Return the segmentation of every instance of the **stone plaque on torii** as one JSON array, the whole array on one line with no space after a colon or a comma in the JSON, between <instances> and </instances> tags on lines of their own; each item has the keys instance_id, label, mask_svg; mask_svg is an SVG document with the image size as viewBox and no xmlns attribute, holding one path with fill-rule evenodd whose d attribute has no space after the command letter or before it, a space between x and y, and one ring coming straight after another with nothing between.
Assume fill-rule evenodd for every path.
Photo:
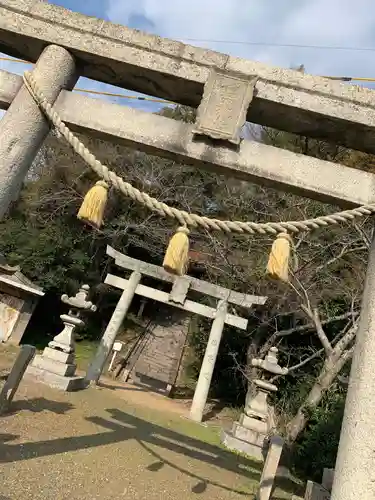
<instances>
[{"instance_id":1,"label":"stone plaque on torii","mask_svg":"<svg viewBox=\"0 0 375 500\"><path fill-rule=\"evenodd\" d=\"M244 116L251 122L326 140L362 151L375 153L375 124L374 91L238 58L173 41L79 14L39 0L0 0L0 51L36 63L32 73L48 101L72 130L135 147L152 154L168 156L176 160L224 174L270 186L346 207L375 203L375 174L246 140L238 142L239 128ZM375 402L375 387L371 382L375 361L375 238L374 234L363 298L361 318L358 330L332 492L332 500L374 499L374 462L373 443L365 437L375 435L373 408ZM18 75L0 71L0 107L8 110L0 123L0 218L6 213L11 202L16 199L23 180L50 129L49 123ZM197 124L188 124L70 92L80 75L171 101L200 108ZM138 273L129 280L129 287L137 287ZM210 90L220 89L220 96L214 96ZM250 83L258 77L253 92ZM236 110L237 116L231 116L230 107ZM233 82L239 74L241 81Z\"/></svg>"},{"instance_id":2,"label":"stone plaque on torii","mask_svg":"<svg viewBox=\"0 0 375 500\"><path fill-rule=\"evenodd\" d=\"M118 332L126 315L135 294L193 313L212 319L212 325L205 353L195 391L190 413L190 417L199 423L202 419L225 323L246 331L248 320L228 312L228 304L236 305L245 308L250 308L254 305L265 305L266 297L243 294L230 290L190 276L175 277L168 273L161 267L138 260L121 253L109 246L106 253L115 260L115 264L121 268L132 272L128 280L108 273L104 282L122 290L122 294L102 338L96 354L87 371L86 378L87 383L98 382L105 363L112 350ZM147 276L171 283L171 289L169 293L141 284L142 275ZM217 299L217 308L205 305L187 298L190 289Z\"/></svg>"}]
</instances>

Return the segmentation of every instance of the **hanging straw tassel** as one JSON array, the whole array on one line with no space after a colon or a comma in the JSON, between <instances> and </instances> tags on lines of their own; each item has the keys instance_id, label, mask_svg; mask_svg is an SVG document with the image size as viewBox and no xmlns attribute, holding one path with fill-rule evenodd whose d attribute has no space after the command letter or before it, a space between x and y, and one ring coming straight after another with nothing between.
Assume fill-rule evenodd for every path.
<instances>
[{"instance_id":1,"label":"hanging straw tassel","mask_svg":"<svg viewBox=\"0 0 375 500\"><path fill-rule=\"evenodd\" d=\"M101 180L96 183L87 193L76 217L95 228L99 229L103 222L104 212L108 196L108 192L109 186L106 182Z\"/></svg>"},{"instance_id":2,"label":"hanging straw tassel","mask_svg":"<svg viewBox=\"0 0 375 500\"><path fill-rule=\"evenodd\" d=\"M189 240L188 236L190 233L189 229L185 226L178 228L176 232L171 239L165 254L163 264L163 268L168 272L175 275L181 276L185 274L187 270L188 264Z\"/></svg>"},{"instance_id":3,"label":"hanging straw tassel","mask_svg":"<svg viewBox=\"0 0 375 500\"><path fill-rule=\"evenodd\" d=\"M272 246L268 262L267 268L267 272L272 278L287 282L289 281L289 264L291 251L291 247L293 244L292 239L290 235L286 233L279 233L277 237Z\"/></svg>"}]
</instances>

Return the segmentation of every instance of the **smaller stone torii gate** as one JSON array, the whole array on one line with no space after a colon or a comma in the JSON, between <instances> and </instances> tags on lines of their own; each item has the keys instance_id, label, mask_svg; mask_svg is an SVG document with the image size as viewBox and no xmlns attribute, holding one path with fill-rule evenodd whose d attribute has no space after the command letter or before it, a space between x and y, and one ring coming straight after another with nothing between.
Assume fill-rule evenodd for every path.
<instances>
[{"instance_id":1,"label":"smaller stone torii gate","mask_svg":"<svg viewBox=\"0 0 375 500\"><path fill-rule=\"evenodd\" d=\"M188 276L176 277L168 273L161 267L132 258L117 251L111 247L107 245L107 254L115 259L115 264L124 269L132 271L129 280L110 274L106 276L105 283L123 290L122 294L102 338L96 354L88 369L86 376L86 383L97 383L99 379L108 356L112 350L117 334L126 315L135 294L151 299L212 319L212 325L190 412L190 418L198 422L202 421L203 415L223 331L225 324L246 330L248 321L244 318L228 313L228 304L232 304L246 308L250 308L254 305L264 305L267 299L266 297L243 294ZM140 284L142 274L160 280L173 283L170 293ZM217 307L215 308L187 299L188 290L193 290L218 299Z\"/></svg>"}]
</instances>

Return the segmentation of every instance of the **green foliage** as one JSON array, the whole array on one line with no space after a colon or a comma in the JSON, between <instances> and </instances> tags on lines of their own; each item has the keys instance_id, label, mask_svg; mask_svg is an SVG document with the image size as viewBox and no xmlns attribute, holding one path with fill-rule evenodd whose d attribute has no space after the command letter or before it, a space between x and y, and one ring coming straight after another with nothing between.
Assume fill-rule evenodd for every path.
<instances>
[{"instance_id":1,"label":"green foliage","mask_svg":"<svg viewBox=\"0 0 375 500\"><path fill-rule=\"evenodd\" d=\"M210 393L211 397L217 398L227 403L241 406L244 401L247 389L247 384L242 373L238 370L237 365L244 365L246 358L246 350L244 347L248 340L248 336L247 332L230 327L226 327L220 344L220 348L216 362L210 389ZM194 347L195 358L189 367L189 374L197 380L205 352L211 326L211 322L200 318L190 334L190 344ZM236 364L233 363L235 358Z\"/></svg>"},{"instance_id":2,"label":"green foliage","mask_svg":"<svg viewBox=\"0 0 375 500\"><path fill-rule=\"evenodd\" d=\"M281 378L278 384L279 389L275 403L279 414L284 415L284 418L292 417L296 412L305 399L309 392L321 365L321 361L311 366L308 367L307 371L296 374L290 374L290 376Z\"/></svg>"},{"instance_id":3,"label":"green foliage","mask_svg":"<svg viewBox=\"0 0 375 500\"><path fill-rule=\"evenodd\" d=\"M82 280L90 282L91 266L91 256L87 247L87 234L76 224L67 224L67 220L54 220L52 224L44 225L27 220L11 218L0 223L0 230L3 236L0 242L0 252L7 256L8 261L12 264L19 264L25 274L39 285L45 288L47 292L60 289L65 290L74 290Z\"/></svg>"},{"instance_id":4,"label":"green foliage","mask_svg":"<svg viewBox=\"0 0 375 500\"><path fill-rule=\"evenodd\" d=\"M345 403L345 395L343 390L338 390L332 389L317 408L312 412L308 426L300 437L294 458L294 465L297 472L304 475L310 479L320 482L324 468L333 468L335 464Z\"/></svg>"},{"instance_id":5,"label":"green foliage","mask_svg":"<svg viewBox=\"0 0 375 500\"><path fill-rule=\"evenodd\" d=\"M187 106L177 105L173 107L165 107L157 114L170 118L187 123L194 123L196 116L196 110Z\"/></svg>"}]
</instances>

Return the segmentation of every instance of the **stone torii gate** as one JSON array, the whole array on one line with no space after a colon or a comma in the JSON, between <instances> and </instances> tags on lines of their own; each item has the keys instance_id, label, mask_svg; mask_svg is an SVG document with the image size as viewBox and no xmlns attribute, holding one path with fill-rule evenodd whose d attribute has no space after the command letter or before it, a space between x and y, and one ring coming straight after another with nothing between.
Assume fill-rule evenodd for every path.
<instances>
[{"instance_id":1,"label":"stone torii gate","mask_svg":"<svg viewBox=\"0 0 375 500\"><path fill-rule=\"evenodd\" d=\"M266 297L243 294L189 276L175 277L168 273L161 267L132 258L117 251L111 247L107 245L107 254L114 259L117 266L132 272L128 280L111 274L106 275L105 283L123 290L122 294L102 338L95 357L89 367L86 376L86 383L98 382L107 358L112 350L117 334L126 315L135 294L151 299L212 319L212 325L190 412L190 418L200 423L202 419L225 323L246 331L248 320L228 313L228 305L231 304L247 308L257 305L265 305ZM173 284L170 293L140 284L142 275L158 279ZM218 299L217 308L210 307L187 298L189 290L195 291L208 296Z\"/></svg>"},{"instance_id":2,"label":"stone torii gate","mask_svg":"<svg viewBox=\"0 0 375 500\"><path fill-rule=\"evenodd\" d=\"M375 203L375 174L250 141L244 140L238 144L239 129L244 120L311 137L316 137L366 152L375 153L375 120L374 91L278 68L187 45L72 12L39 0L0 0L0 51L36 63L33 72L38 85L60 116L72 130L90 134L158 155L168 156L188 164L347 207ZM331 500L372 500L375 496L375 469L374 446L370 437L375 435L375 385L371 382L375 363L375 234L370 256L343 423ZM0 218L7 212L10 202L16 198L25 175L49 130L49 124L18 76L0 70L0 107L8 110L0 124ZM197 124L191 125L70 92L80 75L132 90L199 108Z\"/></svg>"}]
</instances>

